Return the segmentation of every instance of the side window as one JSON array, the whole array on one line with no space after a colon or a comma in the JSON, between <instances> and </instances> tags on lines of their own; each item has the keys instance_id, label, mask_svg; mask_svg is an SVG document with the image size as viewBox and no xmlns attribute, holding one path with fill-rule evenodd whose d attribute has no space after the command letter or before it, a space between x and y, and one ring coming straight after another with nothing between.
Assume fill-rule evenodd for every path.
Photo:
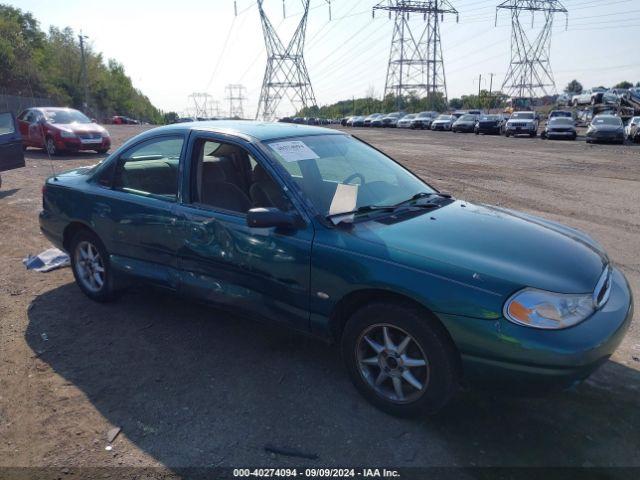
<instances>
[{"instance_id":1,"label":"side window","mask_svg":"<svg viewBox=\"0 0 640 480\"><path fill-rule=\"evenodd\" d=\"M193 151L191 184L192 202L216 209L245 214L252 208L265 207L275 207L286 211L292 208L281 188L258 162L242 148L234 145L203 139L196 141Z\"/></svg>"},{"instance_id":2,"label":"side window","mask_svg":"<svg viewBox=\"0 0 640 480\"><path fill-rule=\"evenodd\" d=\"M127 151L120 157L114 181L114 188L136 194L149 195L172 201L177 200L178 184L179 161L184 141L183 137L164 137L150 140Z\"/></svg>"},{"instance_id":3,"label":"side window","mask_svg":"<svg viewBox=\"0 0 640 480\"><path fill-rule=\"evenodd\" d=\"M20 114L17 118L18 120L23 121L24 121L28 114L29 114L29 110L24 110L24 111L20 113Z\"/></svg>"},{"instance_id":4,"label":"side window","mask_svg":"<svg viewBox=\"0 0 640 480\"><path fill-rule=\"evenodd\" d=\"M15 128L14 124L13 117L10 113L0 113L0 135L7 135L15 133Z\"/></svg>"}]
</instances>

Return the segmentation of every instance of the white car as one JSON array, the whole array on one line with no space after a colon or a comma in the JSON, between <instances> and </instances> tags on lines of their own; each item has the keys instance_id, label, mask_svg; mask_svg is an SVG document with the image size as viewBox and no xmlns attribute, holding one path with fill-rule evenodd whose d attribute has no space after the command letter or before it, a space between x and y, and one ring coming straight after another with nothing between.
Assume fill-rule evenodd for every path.
<instances>
[{"instance_id":1,"label":"white car","mask_svg":"<svg viewBox=\"0 0 640 480\"><path fill-rule=\"evenodd\" d=\"M397 128L411 128L412 124L412 120L416 118L416 114L409 114L398 120L397 124Z\"/></svg>"},{"instance_id":2,"label":"white car","mask_svg":"<svg viewBox=\"0 0 640 480\"><path fill-rule=\"evenodd\" d=\"M526 111L524 112L514 112L506 123L505 130L506 137L520 135L528 135L531 137L536 137L539 125L539 118L536 112L530 111Z\"/></svg>"},{"instance_id":3,"label":"white car","mask_svg":"<svg viewBox=\"0 0 640 480\"><path fill-rule=\"evenodd\" d=\"M438 130L445 131L451 131L452 126L456 119L453 115L448 115L444 114L437 117L431 124L431 130L438 131Z\"/></svg>"},{"instance_id":4,"label":"white car","mask_svg":"<svg viewBox=\"0 0 640 480\"><path fill-rule=\"evenodd\" d=\"M640 128L640 116L635 116L629 121L625 127L625 138L626 138L632 141L635 134Z\"/></svg>"}]
</instances>

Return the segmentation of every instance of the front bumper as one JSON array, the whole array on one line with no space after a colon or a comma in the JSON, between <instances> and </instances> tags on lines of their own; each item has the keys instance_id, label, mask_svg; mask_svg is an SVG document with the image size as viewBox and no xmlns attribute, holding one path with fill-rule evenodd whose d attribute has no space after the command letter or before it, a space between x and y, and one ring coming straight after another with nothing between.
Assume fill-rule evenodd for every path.
<instances>
[{"instance_id":1,"label":"front bumper","mask_svg":"<svg viewBox=\"0 0 640 480\"><path fill-rule=\"evenodd\" d=\"M511 126L507 125L505 131L510 134L513 135L529 135L533 134L537 132L537 129L534 127L529 127Z\"/></svg>"},{"instance_id":2,"label":"front bumper","mask_svg":"<svg viewBox=\"0 0 640 480\"><path fill-rule=\"evenodd\" d=\"M574 138L577 136L577 132L573 131L562 132L552 131L548 131L547 133L546 131L546 136L550 138Z\"/></svg>"},{"instance_id":3,"label":"front bumper","mask_svg":"<svg viewBox=\"0 0 640 480\"><path fill-rule=\"evenodd\" d=\"M459 132L465 132L469 133L473 132L475 128L475 124L457 124L459 125L454 125L452 128Z\"/></svg>"},{"instance_id":4,"label":"front bumper","mask_svg":"<svg viewBox=\"0 0 640 480\"><path fill-rule=\"evenodd\" d=\"M74 151L97 150L108 150L111 146L111 142L110 138L102 138L94 142L86 143L81 142L81 140L77 138L61 138L56 141L56 146L59 150Z\"/></svg>"},{"instance_id":5,"label":"front bumper","mask_svg":"<svg viewBox=\"0 0 640 480\"><path fill-rule=\"evenodd\" d=\"M435 131L446 131L451 130L451 125L447 124L432 124L431 129Z\"/></svg>"},{"instance_id":6,"label":"front bumper","mask_svg":"<svg viewBox=\"0 0 640 480\"><path fill-rule=\"evenodd\" d=\"M473 320L468 326L473 332L459 331L462 338L458 344L458 332L453 331L452 336L461 350L465 377L470 383L517 386L527 389L552 388L565 388L585 379L599 367L607 361L621 343L633 317L633 298L628 282L620 270L614 269L612 273L612 286L609 299L606 305L585 321L573 327L562 330L539 330L517 325L502 318L494 322L483 320ZM480 339L480 328L484 333ZM448 328L450 322L444 321Z\"/></svg>"},{"instance_id":7,"label":"front bumper","mask_svg":"<svg viewBox=\"0 0 640 480\"><path fill-rule=\"evenodd\" d=\"M595 133L588 133L586 137L588 140L598 142L624 142L624 133L613 134L609 134L604 132L599 132Z\"/></svg>"},{"instance_id":8,"label":"front bumper","mask_svg":"<svg viewBox=\"0 0 640 480\"><path fill-rule=\"evenodd\" d=\"M484 125L480 124L477 128L478 133L489 134L500 134L502 129L499 125L494 124L488 125Z\"/></svg>"}]
</instances>

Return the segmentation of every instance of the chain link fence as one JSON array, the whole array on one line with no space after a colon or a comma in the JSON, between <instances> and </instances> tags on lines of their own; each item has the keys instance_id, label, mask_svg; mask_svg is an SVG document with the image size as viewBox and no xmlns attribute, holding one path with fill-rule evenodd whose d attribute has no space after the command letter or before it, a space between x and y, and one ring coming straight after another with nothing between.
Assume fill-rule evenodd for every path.
<instances>
[{"instance_id":1,"label":"chain link fence","mask_svg":"<svg viewBox=\"0 0 640 480\"><path fill-rule=\"evenodd\" d=\"M27 108L37 107L58 106L58 103L51 99L46 98L30 97L0 94L0 112L10 112L17 115L22 111Z\"/></svg>"}]
</instances>

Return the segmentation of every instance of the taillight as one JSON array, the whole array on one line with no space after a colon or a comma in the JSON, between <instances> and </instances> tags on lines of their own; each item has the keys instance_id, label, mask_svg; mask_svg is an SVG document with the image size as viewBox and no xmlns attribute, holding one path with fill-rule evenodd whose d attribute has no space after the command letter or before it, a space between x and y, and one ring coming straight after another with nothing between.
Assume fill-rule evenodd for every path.
<instances>
[{"instance_id":1,"label":"taillight","mask_svg":"<svg viewBox=\"0 0 640 480\"><path fill-rule=\"evenodd\" d=\"M42 190L42 194L43 196L46 192L47 188L46 182L42 187L41 192Z\"/></svg>"}]
</instances>

